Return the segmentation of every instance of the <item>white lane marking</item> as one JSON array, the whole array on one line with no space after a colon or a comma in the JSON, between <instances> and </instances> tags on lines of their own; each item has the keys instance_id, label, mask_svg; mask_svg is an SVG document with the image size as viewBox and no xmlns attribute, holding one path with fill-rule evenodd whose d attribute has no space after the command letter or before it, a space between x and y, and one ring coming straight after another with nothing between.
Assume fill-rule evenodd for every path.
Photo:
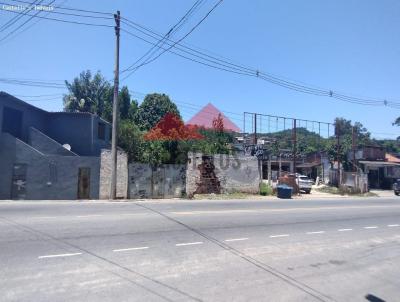
<instances>
[{"instance_id":1,"label":"white lane marking","mask_svg":"<svg viewBox=\"0 0 400 302\"><path fill-rule=\"evenodd\" d=\"M285 237L291 236L288 234L281 234L277 235L271 235L268 237L272 238L276 238Z\"/></svg>"},{"instance_id":2,"label":"white lane marking","mask_svg":"<svg viewBox=\"0 0 400 302\"><path fill-rule=\"evenodd\" d=\"M140 250L144 250L150 248L148 247L133 247L135 248L130 248L116 249L112 251L115 252L120 252L127 251Z\"/></svg>"},{"instance_id":3,"label":"white lane marking","mask_svg":"<svg viewBox=\"0 0 400 302\"><path fill-rule=\"evenodd\" d=\"M307 232L306 234L322 234L326 232L324 231L315 231L311 232Z\"/></svg>"},{"instance_id":4,"label":"white lane marking","mask_svg":"<svg viewBox=\"0 0 400 302\"><path fill-rule=\"evenodd\" d=\"M190 215L213 214L230 214L253 213L257 213L257 214L265 212L269 213L278 212L306 211L334 210L364 209L375 209L380 208L387 209L387 206L374 205L370 206L366 206L349 206L337 207L339 206L333 207L306 207L300 208L302 207L283 209L270 209L272 208L266 209L264 208L252 210L247 209L225 210L210 210L188 211L174 211L168 213L178 215ZM391 206L391 208L400 208L400 205L394 205L396 206Z\"/></svg>"},{"instance_id":5,"label":"white lane marking","mask_svg":"<svg viewBox=\"0 0 400 302\"><path fill-rule=\"evenodd\" d=\"M225 240L225 242L229 242L240 241L248 240L250 238L232 238L234 239L229 239Z\"/></svg>"},{"instance_id":6,"label":"white lane marking","mask_svg":"<svg viewBox=\"0 0 400 302\"><path fill-rule=\"evenodd\" d=\"M396 227L400 226L399 224L390 224L392 225L387 225L387 227Z\"/></svg>"},{"instance_id":7,"label":"white lane marking","mask_svg":"<svg viewBox=\"0 0 400 302\"><path fill-rule=\"evenodd\" d=\"M351 231L354 229L338 229L339 232Z\"/></svg>"},{"instance_id":8,"label":"white lane marking","mask_svg":"<svg viewBox=\"0 0 400 302\"><path fill-rule=\"evenodd\" d=\"M51 219L60 218L57 216L42 216L40 217L33 217L31 218L38 219Z\"/></svg>"},{"instance_id":9,"label":"white lane marking","mask_svg":"<svg viewBox=\"0 0 400 302\"><path fill-rule=\"evenodd\" d=\"M63 254L49 255L39 256L38 259L50 258L63 257L67 257L79 255L83 254L81 253L69 253L67 254Z\"/></svg>"},{"instance_id":10,"label":"white lane marking","mask_svg":"<svg viewBox=\"0 0 400 302\"><path fill-rule=\"evenodd\" d=\"M105 215L80 215L75 217L79 218L83 218L96 217L100 217Z\"/></svg>"},{"instance_id":11,"label":"white lane marking","mask_svg":"<svg viewBox=\"0 0 400 302\"><path fill-rule=\"evenodd\" d=\"M177 247L182 246L196 245L203 244L203 242L193 242L189 243L182 243L176 244Z\"/></svg>"},{"instance_id":12,"label":"white lane marking","mask_svg":"<svg viewBox=\"0 0 400 302\"><path fill-rule=\"evenodd\" d=\"M364 227L364 229L375 229L379 227L376 226L368 226Z\"/></svg>"}]
</instances>

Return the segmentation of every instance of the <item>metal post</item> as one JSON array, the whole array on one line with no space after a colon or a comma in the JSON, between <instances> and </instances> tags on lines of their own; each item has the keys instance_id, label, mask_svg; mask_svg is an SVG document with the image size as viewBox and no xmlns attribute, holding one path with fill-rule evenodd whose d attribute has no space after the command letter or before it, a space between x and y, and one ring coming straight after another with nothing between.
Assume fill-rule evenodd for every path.
<instances>
[{"instance_id":1,"label":"metal post","mask_svg":"<svg viewBox=\"0 0 400 302\"><path fill-rule=\"evenodd\" d=\"M272 183L272 175L271 171L272 173L271 168L271 152L269 152L268 157L268 183L271 187Z\"/></svg>"},{"instance_id":2,"label":"metal post","mask_svg":"<svg viewBox=\"0 0 400 302\"><path fill-rule=\"evenodd\" d=\"M254 113L254 145L257 145L257 115L258 114Z\"/></svg>"},{"instance_id":3,"label":"metal post","mask_svg":"<svg viewBox=\"0 0 400 302\"><path fill-rule=\"evenodd\" d=\"M114 86L113 105L112 128L112 134L111 157L111 180L109 200L116 199L116 189L117 167L117 146L118 114L119 108L118 104L119 80L119 57L120 35L120 11L117 11L117 14L114 14L115 23L116 23L115 29L116 39L115 67L114 76Z\"/></svg>"},{"instance_id":4,"label":"metal post","mask_svg":"<svg viewBox=\"0 0 400 302\"><path fill-rule=\"evenodd\" d=\"M355 132L355 128L353 125L352 130L352 145L353 161L353 171L356 172L357 172L356 159L356 141Z\"/></svg>"},{"instance_id":5,"label":"metal post","mask_svg":"<svg viewBox=\"0 0 400 302\"><path fill-rule=\"evenodd\" d=\"M296 157L297 149L297 134L296 123L296 119L294 119L293 122L293 173L296 173Z\"/></svg>"},{"instance_id":6,"label":"metal post","mask_svg":"<svg viewBox=\"0 0 400 302\"><path fill-rule=\"evenodd\" d=\"M340 187L341 183L341 166L340 149L340 134L339 132L340 130L337 123L336 122L335 130L336 128L337 144L337 155L338 173L338 187Z\"/></svg>"}]
</instances>

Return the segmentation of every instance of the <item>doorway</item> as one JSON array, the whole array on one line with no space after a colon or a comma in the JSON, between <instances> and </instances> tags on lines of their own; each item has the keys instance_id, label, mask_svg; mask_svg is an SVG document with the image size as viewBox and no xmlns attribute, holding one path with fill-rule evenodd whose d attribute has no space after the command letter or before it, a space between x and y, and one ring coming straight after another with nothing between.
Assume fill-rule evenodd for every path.
<instances>
[{"instance_id":1,"label":"doorway","mask_svg":"<svg viewBox=\"0 0 400 302\"><path fill-rule=\"evenodd\" d=\"M25 164L14 164L13 169L12 185L11 192L11 198L14 200L22 200L26 198L26 183L27 165Z\"/></svg>"},{"instance_id":2,"label":"doorway","mask_svg":"<svg viewBox=\"0 0 400 302\"><path fill-rule=\"evenodd\" d=\"M78 199L90 199L90 168L86 167L82 167L84 168L79 168L78 181Z\"/></svg>"}]
</instances>

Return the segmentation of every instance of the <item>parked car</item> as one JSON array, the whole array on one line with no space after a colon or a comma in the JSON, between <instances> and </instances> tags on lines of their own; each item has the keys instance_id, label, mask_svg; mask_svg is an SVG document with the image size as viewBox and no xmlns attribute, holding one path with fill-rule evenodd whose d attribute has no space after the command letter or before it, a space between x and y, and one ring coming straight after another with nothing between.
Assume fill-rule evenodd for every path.
<instances>
[{"instance_id":1,"label":"parked car","mask_svg":"<svg viewBox=\"0 0 400 302\"><path fill-rule=\"evenodd\" d=\"M300 191L302 191L306 193L306 194L310 194L311 190L312 190L312 186L314 183L314 181L307 176L306 175L302 175L298 173L294 174L295 173L292 173L288 174L288 176L293 177L295 177L296 181L297 186L298 185ZM399 187L400 189L400 186Z\"/></svg>"},{"instance_id":2,"label":"parked car","mask_svg":"<svg viewBox=\"0 0 400 302\"><path fill-rule=\"evenodd\" d=\"M393 186L394 194L398 196L399 194L400 196L400 179L398 179L394 182Z\"/></svg>"},{"instance_id":3,"label":"parked car","mask_svg":"<svg viewBox=\"0 0 400 302\"><path fill-rule=\"evenodd\" d=\"M306 194L310 194L311 190L312 190L312 186L314 183L315 182L308 177L304 175L302 175L296 174L296 180L300 191L304 191ZM399 187L400 189L400 186Z\"/></svg>"}]
</instances>

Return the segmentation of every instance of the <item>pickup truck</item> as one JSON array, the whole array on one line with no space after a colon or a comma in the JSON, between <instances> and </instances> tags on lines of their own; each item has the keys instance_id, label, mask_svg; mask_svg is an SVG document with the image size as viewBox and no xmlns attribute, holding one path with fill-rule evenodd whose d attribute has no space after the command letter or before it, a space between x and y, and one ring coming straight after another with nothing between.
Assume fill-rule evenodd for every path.
<instances>
[{"instance_id":1,"label":"pickup truck","mask_svg":"<svg viewBox=\"0 0 400 302\"><path fill-rule=\"evenodd\" d=\"M400 196L400 179L398 179L394 182L393 186L394 194L398 196L399 194Z\"/></svg>"}]
</instances>

